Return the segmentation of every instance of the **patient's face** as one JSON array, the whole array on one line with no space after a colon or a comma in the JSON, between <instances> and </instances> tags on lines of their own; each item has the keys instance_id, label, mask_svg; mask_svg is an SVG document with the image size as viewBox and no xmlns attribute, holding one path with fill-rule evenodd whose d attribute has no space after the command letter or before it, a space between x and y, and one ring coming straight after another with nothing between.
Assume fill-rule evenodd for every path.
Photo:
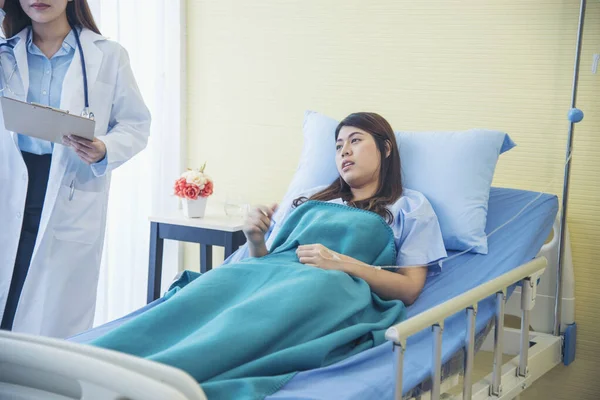
<instances>
[{"instance_id":1,"label":"patient's face","mask_svg":"<svg viewBox=\"0 0 600 400\"><path fill-rule=\"evenodd\" d=\"M352 188L356 188L377 182L379 178L379 174L381 158L375 141L371 134L361 129L349 126L345 126L341 128L336 145L336 163L338 171L346 183Z\"/></svg>"}]
</instances>

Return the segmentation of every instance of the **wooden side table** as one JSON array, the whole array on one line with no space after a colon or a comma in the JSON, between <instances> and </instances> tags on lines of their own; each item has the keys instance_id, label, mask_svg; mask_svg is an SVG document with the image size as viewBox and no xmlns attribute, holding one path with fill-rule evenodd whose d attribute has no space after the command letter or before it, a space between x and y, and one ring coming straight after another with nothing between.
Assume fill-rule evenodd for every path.
<instances>
[{"instance_id":1,"label":"wooden side table","mask_svg":"<svg viewBox=\"0 0 600 400\"><path fill-rule=\"evenodd\" d=\"M247 241L242 231L243 221L239 218L233 218L223 215L207 215L203 218L186 218L180 213L174 212L167 215L150 216L151 228L148 275L147 302L149 303L159 298L161 285L164 241L166 239L196 243L200 244L200 271L204 273L212 269L212 246L224 246L225 259L228 257Z\"/></svg>"}]
</instances>

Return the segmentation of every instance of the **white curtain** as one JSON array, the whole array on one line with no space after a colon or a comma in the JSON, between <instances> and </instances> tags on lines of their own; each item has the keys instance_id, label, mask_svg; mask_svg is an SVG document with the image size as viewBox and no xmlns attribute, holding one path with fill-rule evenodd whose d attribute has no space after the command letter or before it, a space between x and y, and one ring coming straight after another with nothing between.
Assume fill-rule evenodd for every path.
<instances>
[{"instance_id":1,"label":"white curtain","mask_svg":"<svg viewBox=\"0 0 600 400\"><path fill-rule=\"evenodd\" d=\"M146 303L148 257L149 253L150 216L175 210L178 206L178 201L172 194L173 183L183 169L185 134L185 85L184 0L88 0L96 21L102 34L112 40L119 42L128 51L135 76L143 96L152 114L152 125L148 147L141 153L113 172L109 201L106 237L98 289L95 325L111 321L139 308ZM165 242L162 291L164 291L180 268L181 250L177 243Z\"/></svg>"}]
</instances>

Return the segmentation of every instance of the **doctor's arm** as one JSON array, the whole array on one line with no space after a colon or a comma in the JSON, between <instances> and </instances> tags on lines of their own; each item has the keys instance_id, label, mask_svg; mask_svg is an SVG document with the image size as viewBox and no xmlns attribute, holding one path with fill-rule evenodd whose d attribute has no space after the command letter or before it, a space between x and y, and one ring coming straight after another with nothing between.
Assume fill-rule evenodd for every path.
<instances>
[{"instance_id":1,"label":"doctor's arm","mask_svg":"<svg viewBox=\"0 0 600 400\"><path fill-rule=\"evenodd\" d=\"M106 147L105 158L99 162L91 165L93 171L96 176L102 176L123 164L137 154L146 147L150 133L151 117L149 110L145 104L133 74L127 52L122 48L121 53L121 59L115 87L115 91L109 123L110 130L105 135L98 138Z\"/></svg>"}]
</instances>

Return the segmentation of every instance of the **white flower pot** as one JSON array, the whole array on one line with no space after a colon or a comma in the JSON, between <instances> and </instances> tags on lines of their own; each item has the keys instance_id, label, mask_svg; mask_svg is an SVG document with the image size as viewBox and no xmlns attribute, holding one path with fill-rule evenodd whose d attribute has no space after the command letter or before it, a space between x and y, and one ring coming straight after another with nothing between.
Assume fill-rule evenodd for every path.
<instances>
[{"instance_id":1,"label":"white flower pot","mask_svg":"<svg viewBox=\"0 0 600 400\"><path fill-rule=\"evenodd\" d=\"M187 199L182 199L183 207L183 213L185 217L190 218L202 218L204 217L208 199L208 197L199 197L195 200Z\"/></svg>"}]
</instances>

